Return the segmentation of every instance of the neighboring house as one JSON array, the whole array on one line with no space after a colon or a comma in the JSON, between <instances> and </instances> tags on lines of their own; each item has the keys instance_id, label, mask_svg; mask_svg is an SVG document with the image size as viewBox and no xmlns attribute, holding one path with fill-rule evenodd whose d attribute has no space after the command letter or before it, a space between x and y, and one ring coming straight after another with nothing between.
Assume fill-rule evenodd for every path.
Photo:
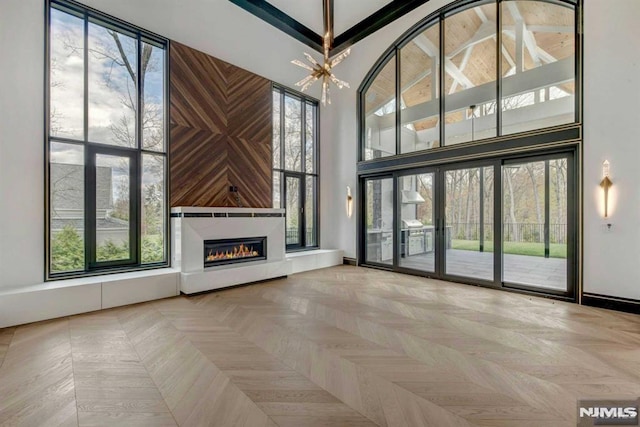
<instances>
[{"instance_id":1,"label":"neighboring house","mask_svg":"<svg viewBox=\"0 0 640 427\"><path fill-rule=\"evenodd\" d=\"M82 236L85 228L84 205L84 166L71 164L53 164L50 171L50 177L52 188L50 205L51 209L51 229L54 236L66 226L71 226ZM111 217L114 207L113 192L112 169L108 167L98 167L96 180L97 186L96 194L97 198L97 231L96 236L98 246L108 240L116 244L121 244L128 241L129 233L129 221Z\"/></svg>"}]
</instances>

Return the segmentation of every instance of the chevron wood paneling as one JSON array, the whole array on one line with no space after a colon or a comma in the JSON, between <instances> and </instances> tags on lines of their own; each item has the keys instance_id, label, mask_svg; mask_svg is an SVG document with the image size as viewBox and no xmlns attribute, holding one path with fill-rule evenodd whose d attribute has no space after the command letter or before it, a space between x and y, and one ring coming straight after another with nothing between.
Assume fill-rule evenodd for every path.
<instances>
[{"instance_id":1,"label":"chevron wood paneling","mask_svg":"<svg viewBox=\"0 0 640 427\"><path fill-rule=\"evenodd\" d=\"M228 119L229 135L262 144L271 144L272 134L272 99L271 82L261 77L234 66L230 66L227 73L228 89Z\"/></svg>"},{"instance_id":2,"label":"chevron wood paneling","mask_svg":"<svg viewBox=\"0 0 640 427\"><path fill-rule=\"evenodd\" d=\"M230 65L213 57L178 43L172 41L170 51L170 122L186 127L209 131L218 134L227 134L227 108L228 104L227 95L227 71Z\"/></svg>"},{"instance_id":3,"label":"chevron wood paneling","mask_svg":"<svg viewBox=\"0 0 640 427\"><path fill-rule=\"evenodd\" d=\"M228 169L227 177L230 184L237 185L241 196L241 201L244 206L259 207L272 207L271 189L272 183L271 154L271 146L270 142L259 143L254 140L250 140L234 137L228 137L228 156L230 160L227 165ZM231 194L232 199L228 205L236 207L237 203L236 197ZM264 190L269 187L269 191Z\"/></svg>"},{"instance_id":4,"label":"chevron wood paneling","mask_svg":"<svg viewBox=\"0 0 640 427\"><path fill-rule=\"evenodd\" d=\"M190 297L185 296L0 330L0 338L8 347L0 373L0 425L108 425L331 426L395 426L575 427L578 399L637 399L640 392L640 316L533 297L348 266L338 267L292 275L287 278Z\"/></svg>"},{"instance_id":5,"label":"chevron wood paneling","mask_svg":"<svg viewBox=\"0 0 640 427\"><path fill-rule=\"evenodd\" d=\"M172 124L171 131L170 157L171 161L171 206L228 206L228 144L226 135L212 133L208 131Z\"/></svg>"},{"instance_id":6,"label":"chevron wood paneling","mask_svg":"<svg viewBox=\"0 0 640 427\"><path fill-rule=\"evenodd\" d=\"M272 207L271 158L272 112L271 81L178 43L172 42L170 58L170 125L171 129L170 150L170 206L196 206L227 207L239 205L235 194L229 192L229 185L238 187L242 205L246 207Z\"/></svg>"}]
</instances>

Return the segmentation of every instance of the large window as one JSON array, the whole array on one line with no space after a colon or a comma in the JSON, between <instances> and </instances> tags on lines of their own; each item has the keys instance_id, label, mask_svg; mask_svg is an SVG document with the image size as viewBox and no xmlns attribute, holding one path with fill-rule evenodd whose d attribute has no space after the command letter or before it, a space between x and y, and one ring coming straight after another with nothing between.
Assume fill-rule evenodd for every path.
<instances>
[{"instance_id":1,"label":"large window","mask_svg":"<svg viewBox=\"0 0 640 427\"><path fill-rule=\"evenodd\" d=\"M274 87L273 92L273 202L274 208L286 208L286 241L287 251L318 246L318 154L317 150L318 130L318 101L293 93L281 87Z\"/></svg>"},{"instance_id":2,"label":"large window","mask_svg":"<svg viewBox=\"0 0 640 427\"><path fill-rule=\"evenodd\" d=\"M577 56L576 0L480 0L449 10L443 10L407 33L376 65L360 89L362 161L519 133L578 122L579 102L576 96Z\"/></svg>"},{"instance_id":3,"label":"large window","mask_svg":"<svg viewBox=\"0 0 640 427\"><path fill-rule=\"evenodd\" d=\"M46 150L48 161L47 187L48 219L47 278L81 275L108 270L141 268L167 264L166 151L166 40L71 2L50 1L48 12L48 134Z\"/></svg>"}]
</instances>

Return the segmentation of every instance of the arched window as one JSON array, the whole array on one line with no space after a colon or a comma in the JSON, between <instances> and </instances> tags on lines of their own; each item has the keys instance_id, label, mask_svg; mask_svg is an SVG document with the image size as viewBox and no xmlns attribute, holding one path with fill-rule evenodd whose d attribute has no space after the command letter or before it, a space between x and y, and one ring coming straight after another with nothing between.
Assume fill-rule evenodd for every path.
<instances>
[{"instance_id":1,"label":"arched window","mask_svg":"<svg viewBox=\"0 0 640 427\"><path fill-rule=\"evenodd\" d=\"M576 74L576 6L574 1L546 0L494 0L473 2L453 9L440 10L409 31L382 56L360 88L362 161L530 131L577 122Z\"/></svg>"}]
</instances>

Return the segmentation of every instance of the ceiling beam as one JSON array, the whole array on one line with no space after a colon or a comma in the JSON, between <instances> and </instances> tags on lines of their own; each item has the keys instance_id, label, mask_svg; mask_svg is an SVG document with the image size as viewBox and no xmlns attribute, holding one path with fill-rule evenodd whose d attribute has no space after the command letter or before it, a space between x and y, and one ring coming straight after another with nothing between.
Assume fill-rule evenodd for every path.
<instances>
[{"instance_id":1,"label":"ceiling beam","mask_svg":"<svg viewBox=\"0 0 640 427\"><path fill-rule=\"evenodd\" d=\"M332 57L340 53L366 37L429 1L430 0L394 0L389 3L363 20L353 26L338 36L334 36L334 42L328 56ZM266 0L228 0L231 2L296 39L306 45L323 54L323 37L293 18L272 5ZM329 0L331 13L329 18L333 24L333 0Z\"/></svg>"},{"instance_id":2,"label":"ceiling beam","mask_svg":"<svg viewBox=\"0 0 640 427\"><path fill-rule=\"evenodd\" d=\"M503 126L511 133L529 129L523 129L523 127L534 122L539 121L544 123L541 127L549 126L566 122L562 118L569 117L574 114L575 100L574 95L525 106L510 110L503 111ZM447 124L447 136L452 137L464 135L469 135L471 132L471 120L464 120L458 122ZM496 123L494 114L489 116L475 117L474 122L474 131L476 136L483 131L495 129ZM430 141L439 139L439 129L436 127L417 131L416 132L419 141Z\"/></svg>"},{"instance_id":3,"label":"ceiling beam","mask_svg":"<svg viewBox=\"0 0 640 427\"><path fill-rule=\"evenodd\" d=\"M575 77L574 63L573 58L568 58L521 73L502 78L503 98L552 86L558 87L563 84L572 81ZM495 87L497 82L490 82L470 89L447 96L447 112L464 109L473 104L478 105L489 102L495 101L496 94ZM440 106L440 99L434 99L407 108L402 111L401 124L411 123L438 115ZM395 125L395 116L387 114L376 118L381 129L388 128Z\"/></svg>"},{"instance_id":4,"label":"ceiling beam","mask_svg":"<svg viewBox=\"0 0 640 427\"><path fill-rule=\"evenodd\" d=\"M573 34L575 32L575 28L572 26L555 26L533 25L528 25L527 27L529 31L533 32L546 33L569 33ZM516 31L513 25L503 25L502 30Z\"/></svg>"},{"instance_id":5,"label":"ceiling beam","mask_svg":"<svg viewBox=\"0 0 640 427\"><path fill-rule=\"evenodd\" d=\"M481 20L483 24L486 23L487 23L488 19L486 15L483 10L479 7L476 7L473 9L477 15Z\"/></svg>"},{"instance_id":6,"label":"ceiling beam","mask_svg":"<svg viewBox=\"0 0 640 427\"><path fill-rule=\"evenodd\" d=\"M447 57L445 57L445 71L455 80L460 84L467 89L475 86L467 76ZM416 45L428 55L433 58L437 57L439 49L422 33L416 37L413 41Z\"/></svg>"},{"instance_id":7,"label":"ceiling beam","mask_svg":"<svg viewBox=\"0 0 640 427\"><path fill-rule=\"evenodd\" d=\"M401 95L402 95L419 83L427 77L433 74L432 68L423 72L417 76L412 80L408 82L403 86L401 88ZM374 107L371 107L366 111L375 112L387 104L395 98L395 94L392 96L388 97L374 105ZM433 83L432 86L432 98L435 99L437 94L433 92Z\"/></svg>"},{"instance_id":8,"label":"ceiling beam","mask_svg":"<svg viewBox=\"0 0 640 427\"><path fill-rule=\"evenodd\" d=\"M393 0L379 10L336 37L334 46L331 52L331 57L339 53L380 29L429 1L430 0Z\"/></svg>"},{"instance_id":9,"label":"ceiling beam","mask_svg":"<svg viewBox=\"0 0 640 427\"><path fill-rule=\"evenodd\" d=\"M522 35L524 43L533 61L537 66L541 65L541 64L537 49L537 44L534 36L527 28L524 18L520 12L519 8L515 2L506 2L507 6L513 18L516 23L516 35L517 35L519 26L521 26L523 33ZM516 37L516 42L519 42L518 37ZM516 64L518 61L516 57Z\"/></svg>"},{"instance_id":10,"label":"ceiling beam","mask_svg":"<svg viewBox=\"0 0 640 427\"><path fill-rule=\"evenodd\" d=\"M472 44L467 47L459 68L461 72L463 72L467 65L473 50L474 45ZM449 94L451 94L455 92L459 84L458 80L454 80L454 81L450 89Z\"/></svg>"},{"instance_id":11,"label":"ceiling beam","mask_svg":"<svg viewBox=\"0 0 640 427\"><path fill-rule=\"evenodd\" d=\"M323 37L275 7L265 0L228 0L257 17L289 35L302 43L323 54Z\"/></svg>"},{"instance_id":12,"label":"ceiling beam","mask_svg":"<svg viewBox=\"0 0 640 427\"><path fill-rule=\"evenodd\" d=\"M514 61L504 44L503 42L501 48L501 49L503 56L507 61L510 66L510 67L514 68L516 65Z\"/></svg>"},{"instance_id":13,"label":"ceiling beam","mask_svg":"<svg viewBox=\"0 0 640 427\"><path fill-rule=\"evenodd\" d=\"M549 63L557 61L558 59L553 56L539 46L536 46L537 52L538 55L541 60L547 63ZM514 32L512 31L504 31L504 34L511 38L511 39L516 40L516 36Z\"/></svg>"},{"instance_id":14,"label":"ceiling beam","mask_svg":"<svg viewBox=\"0 0 640 427\"><path fill-rule=\"evenodd\" d=\"M483 42L487 40L496 36L496 26L495 22L489 21L482 24L474 34L469 40L461 44L458 48L447 55L450 59L454 57L469 47Z\"/></svg>"}]
</instances>

